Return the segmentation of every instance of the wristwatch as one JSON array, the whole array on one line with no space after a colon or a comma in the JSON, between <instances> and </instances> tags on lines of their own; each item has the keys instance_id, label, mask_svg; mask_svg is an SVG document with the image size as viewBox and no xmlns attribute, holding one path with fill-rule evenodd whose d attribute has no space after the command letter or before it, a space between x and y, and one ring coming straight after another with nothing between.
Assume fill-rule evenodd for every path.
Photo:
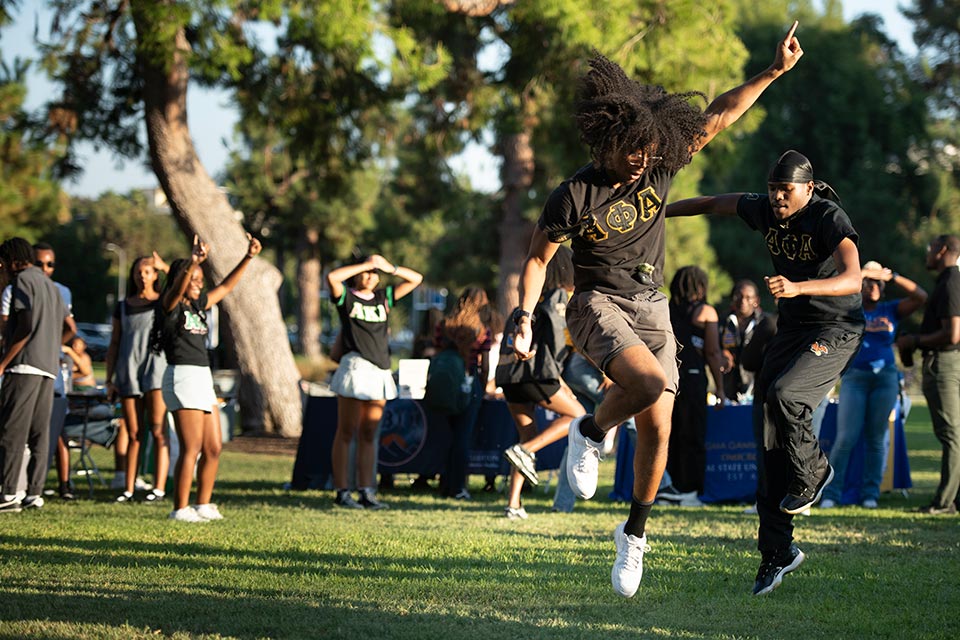
<instances>
[{"instance_id":1,"label":"wristwatch","mask_svg":"<svg viewBox=\"0 0 960 640\"><path fill-rule=\"evenodd\" d=\"M517 308L512 315L512 319L515 324L519 325L521 320L524 318L531 318L531 313L520 308Z\"/></svg>"}]
</instances>

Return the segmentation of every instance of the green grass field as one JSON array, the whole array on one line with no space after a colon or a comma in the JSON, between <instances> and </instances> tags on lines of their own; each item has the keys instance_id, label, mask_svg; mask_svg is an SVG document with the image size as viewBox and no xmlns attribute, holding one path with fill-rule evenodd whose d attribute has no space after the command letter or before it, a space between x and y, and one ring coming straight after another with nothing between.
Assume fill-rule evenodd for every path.
<instances>
[{"instance_id":1,"label":"green grass field","mask_svg":"<svg viewBox=\"0 0 960 640\"><path fill-rule=\"evenodd\" d=\"M758 598L749 594L759 560L755 547L756 520L737 505L697 508L657 507L647 529L652 550L645 558L645 575L638 595L627 601L613 594L608 577L614 554L611 533L628 509L600 498L578 505L574 514L550 513L550 497L539 492L524 497L531 519L517 523L502 518L503 496L476 492L472 503L452 502L400 488L384 496L392 508L379 512L336 511L327 492L286 493L281 487L291 474L293 458L225 452L216 497L227 520L197 525L168 522L169 504L113 504L110 489L97 489L96 499L64 503L53 497L41 511L0 515L0 638L389 638L430 639L488 638L498 640L537 638L956 638L960 633L960 518L915 515L908 510L928 502L938 478L939 452L925 407L916 406L907 427L914 484L910 497L885 495L877 512L845 507L798 519L797 541L809 559L770 596ZM613 461L602 464L599 497L607 494L613 478ZM98 463L109 468L110 452L98 450Z\"/></svg>"}]
</instances>

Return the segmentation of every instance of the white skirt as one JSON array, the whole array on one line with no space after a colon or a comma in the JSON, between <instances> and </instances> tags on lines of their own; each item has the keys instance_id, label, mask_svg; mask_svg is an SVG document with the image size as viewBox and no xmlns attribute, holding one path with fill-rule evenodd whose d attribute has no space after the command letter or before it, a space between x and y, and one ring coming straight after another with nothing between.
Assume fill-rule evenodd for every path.
<instances>
[{"instance_id":1,"label":"white skirt","mask_svg":"<svg viewBox=\"0 0 960 640\"><path fill-rule=\"evenodd\" d=\"M162 390L163 399L169 411L175 411L181 409L193 409L211 413L217 403L211 371L209 367L192 365L168 365L163 375Z\"/></svg>"},{"instance_id":2,"label":"white skirt","mask_svg":"<svg viewBox=\"0 0 960 640\"><path fill-rule=\"evenodd\" d=\"M397 388L391 370L381 369L361 356L358 352L350 352L343 356L331 380L330 386L332 391L338 395L344 397L362 400L390 400L397 397Z\"/></svg>"}]
</instances>

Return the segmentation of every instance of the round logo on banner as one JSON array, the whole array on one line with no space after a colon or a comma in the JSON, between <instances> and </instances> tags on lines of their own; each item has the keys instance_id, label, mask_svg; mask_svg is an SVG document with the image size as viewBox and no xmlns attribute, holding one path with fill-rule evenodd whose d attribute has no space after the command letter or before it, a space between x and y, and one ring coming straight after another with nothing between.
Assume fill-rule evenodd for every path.
<instances>
[{"instance_id":1,"label":"round logo on banner","mask_svg":"<svg viewBox=\"0 0 960 640\"><path fill-rule=\"evenodd\" d=\"M388 467L397 467L408 463L416 457L424 447L427 437L427 420L424 412L417 402L409 399L399 399L387 403L381 420L380 431L379 464Z\"/></svg>"}]
</instances>

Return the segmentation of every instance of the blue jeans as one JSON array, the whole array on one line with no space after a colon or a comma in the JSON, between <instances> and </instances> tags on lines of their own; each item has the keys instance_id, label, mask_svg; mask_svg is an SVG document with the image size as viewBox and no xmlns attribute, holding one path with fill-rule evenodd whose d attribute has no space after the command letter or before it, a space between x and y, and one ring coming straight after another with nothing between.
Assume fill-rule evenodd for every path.
<instances>
[{"instance_id":1,"label":"blue jeans","mask_svg":"<svg viewBox=\"0 0 960 640\"><path fill-rule=\"evenodd\" d=\"M899 371L894 363L877 371L850 368L841 379L837 420L837 433L829 458L836 475L834 481L825 489L823 497L839 502L841 497L851 453L862 434L866 444L863 478L861 483L860 500L878 499L886 455L885 438L888 430L889 416L895 405L899 391Z\"/></svg>"}]
</instances>

